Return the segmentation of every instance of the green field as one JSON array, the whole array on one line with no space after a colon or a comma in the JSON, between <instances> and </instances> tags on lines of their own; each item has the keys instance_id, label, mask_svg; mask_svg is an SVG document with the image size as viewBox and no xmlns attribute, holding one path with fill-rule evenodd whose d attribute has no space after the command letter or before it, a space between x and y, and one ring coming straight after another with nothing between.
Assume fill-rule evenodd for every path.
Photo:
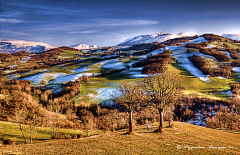
<instances>
[{"instance_id":1,"label":"green field","mask_svg":"<svg viewBox=\"0 0 240 155\"><path fill-rule=\"evenodd\" d=\"M229 45L227 46L231 49L240 49L240 43L224 42L212 42L210 44L212 45L216 45L221 47L225 47L223 45L223 43Z\"/></svg>"},{"instance_id":2,"label":"green field","mask_svg":"<svg viewBox=\"0 0 240 155\"><path fill-rule=\"evenodd\" d=\"M2 139L15 138L16 138L16 143L23 143L24 141L24 140L18 124L4 121L0 121L0 124L4 127L0 130L3 130ZM36 142L37 142L45 140L50 140L51 138L52 133L52 129L48 127L44 128L45 127L35 127L35 131L33 135L35 137L33 141ZM63 135L68 134L72 136L75 134L82 134L83 136L87 136L87 135L86 131L81 130L65 129L58 129L58 134L59 134ZM30 130L28 125L23 125L24 133L25 133L27 138L27 142L30 142ZM93 133L93 134L97 134L98 133L102 134L103 132L99 130L99 131L94 130ZM4 143L2 142L4 141L0 141L0 144ZM90 135L90 131L89 130L88 135Z\"/></svg>"},{"instance_id":3,"label":"green field","mask_svg":"<svg viewBox=\"0 0 240 155\"><path fill-rule=\"evenodd\" d=\"M221 90L226 90L230 89L230 88L229 84L231 83L231 79L220 79L212 77L210 77L208 78L212 81L207 83L205 82L200 80L200 79L193 76L187 71L178 66L176 62L174 61L173 60L169 66L168 71L169 72L174 72L179 75L180 75L182 80L183 80L183 85L188 89L184 92L188 93L186 94L197 93L202 96L205 92L212 93L213 89L212 91L213 88L217 88Z\"/></svg>"}]
</instances>

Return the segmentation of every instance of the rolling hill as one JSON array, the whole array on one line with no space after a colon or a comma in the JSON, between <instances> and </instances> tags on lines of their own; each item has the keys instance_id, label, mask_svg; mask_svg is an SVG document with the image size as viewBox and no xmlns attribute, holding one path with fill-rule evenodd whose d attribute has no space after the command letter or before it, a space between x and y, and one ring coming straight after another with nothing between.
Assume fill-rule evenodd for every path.
<instances>
[{"instance_id":1,"label":"rolling hill","mask_svg":"<svg viewBox=\"0 0 240 155\"><path fill-rule=\"evenodd\" d=\"M136 133L132 135L125 135L126 130L119 130L114 132L77 139L64 140L62 139L58 140L54 140L42 142L31 144L25 144L6 146L0 146L1 153L6 154L239 154L240 143L239 142L240 134L237 132L227 130L223 130L211 129L197 126L185 123L178 122L174 122L174 128L164 128L165 131L161 134L159 133L147 132L146 125L139 126L135 130ZM158 126L158 122L153 124L154 130ZM165 127L168 122L164 122Z\"/></svg>"},{"instance_id":2,"label":"rolling hill","mask_svg":"<svg viewBox=\"0 0 240 155\"><path fill-rule=\"evenodd\" d=\"M20 51L35 52L43 52L57 47L50 45L46 43L40 42L36 42L20 40L8 40L0 39L0 53L12 53Z\"/></svg>"},{"instance_id":3,"label":"rolling hill","mask_svg":"<svg viewBox=\"0 0 240 155\"><path fill-rule=\"evenodd\" d=\"M163 33L158 33L152 34L142 35L131 38L128 39L119 44L118 46L133 45L144 43L149 43L156 42L156 41L161 43L162 42L166 41L166 40L182 37L188 36L192 36L194 35L183 32L178 34L174 34L162 32Z\"/></svg>"}]
</instances>

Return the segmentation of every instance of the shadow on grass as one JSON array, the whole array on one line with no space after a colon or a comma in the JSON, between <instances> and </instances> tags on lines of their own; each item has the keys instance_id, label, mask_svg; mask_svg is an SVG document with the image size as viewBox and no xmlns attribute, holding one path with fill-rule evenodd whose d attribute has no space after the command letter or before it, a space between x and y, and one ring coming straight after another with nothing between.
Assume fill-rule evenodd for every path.
<instances>
[{"instance_id":1,"label":"shadow on grass","mask_svg":"<svg viewBox=\"0 0 240 155\"><path fill-rule=\"evenodd\" d=\"M240 82L240 78L238 76L240 75L238 73L232 72L232 74L230 78L230 80L231 78L233 82L239 83Z\"/></svg>"},{"instance_id":2,"label":"shadow on grass","mask_svg":"<svg viewBox=\"0 0 240 155\"><path fill-rule=\"evenodd\" d=\"M104 76L106 79L111 80L120 80L129 79L133 79L128 77L130 76L126 74L122 74L121 72L119 73L115 73L110 75Z\"/></svg>"},{"instance_id":3,"label":"shadow on grass","mask_svg":"<svg viewBox=\"0 0 240 155\"><path fill-rule=\"evenodd\" d=\"M220 130L219 128L219 131L227 132L227 133L240 134L240 132L239 131L229 130Z\"/></svg>"},{"instance_id":4,"label":"shadow on grass","mask_svg":"<svg viewBox=\"0 0 240 155\"><path fill-rule=\"evenodd\" d=\"M22 138L23 140L23 137L18 135L14 135L6 134L2 134L3 139L14 138Z\"/></svg>"},{"instance_id":5,"label":"shadow on grass","mask_svg":"<svg viewBox=\"0 0 240 155\"><path fill-rule=\"evenodd\" d=\"M187 76L190 78L197 78L193 76L189 73L189 72L181 67L175 62L170 64L172 65L172 66L176 68L176 69L180 71L180 75Z\"/></svg>"}]
</instances>

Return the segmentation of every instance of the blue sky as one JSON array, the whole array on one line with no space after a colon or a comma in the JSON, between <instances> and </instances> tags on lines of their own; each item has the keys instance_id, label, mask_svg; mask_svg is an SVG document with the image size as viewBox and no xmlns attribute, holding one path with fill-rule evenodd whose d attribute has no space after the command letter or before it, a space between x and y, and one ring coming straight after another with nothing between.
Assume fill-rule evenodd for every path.
<instances>
[{"instance_id":1,"label":"blue sky","mask_svg":"<svg viewBox=\"0 0 240 155\"><path fill-rule=\"evenodd\" d=\"M94 44L103 46L114 45L118 44L126 39L143 34L148 34L164 32L174 33L186 32L196 34L209 33L236 33L240 34L240 0L163 0L77 0L14 0L0 0L0 38L5 39L11 39L44 42L56 46L71 45L83 43L86 44Z\"/></svg>"}]
</instances>

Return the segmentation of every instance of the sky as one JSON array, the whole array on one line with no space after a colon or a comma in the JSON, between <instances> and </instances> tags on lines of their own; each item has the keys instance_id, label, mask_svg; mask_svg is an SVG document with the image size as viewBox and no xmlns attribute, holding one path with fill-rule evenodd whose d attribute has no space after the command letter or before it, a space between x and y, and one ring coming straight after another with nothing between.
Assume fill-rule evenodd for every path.
<instances>
[{"instance_id":1,"label":"sky","mask_svg":"<svg viewBox=\"0 0 240 155\"><path fill-rule=\"evenodd\" d=\"M43 42L56 46L62 46L80 44L107 46L117 45L127 39L140 35L164 32L168 33L177 34L181 32L185 32L193 34L213 33L220 34L226 33L235 34L240 34L240 0L0 0L0 39L10 39Z\"/></svg>"}]
</instances>

